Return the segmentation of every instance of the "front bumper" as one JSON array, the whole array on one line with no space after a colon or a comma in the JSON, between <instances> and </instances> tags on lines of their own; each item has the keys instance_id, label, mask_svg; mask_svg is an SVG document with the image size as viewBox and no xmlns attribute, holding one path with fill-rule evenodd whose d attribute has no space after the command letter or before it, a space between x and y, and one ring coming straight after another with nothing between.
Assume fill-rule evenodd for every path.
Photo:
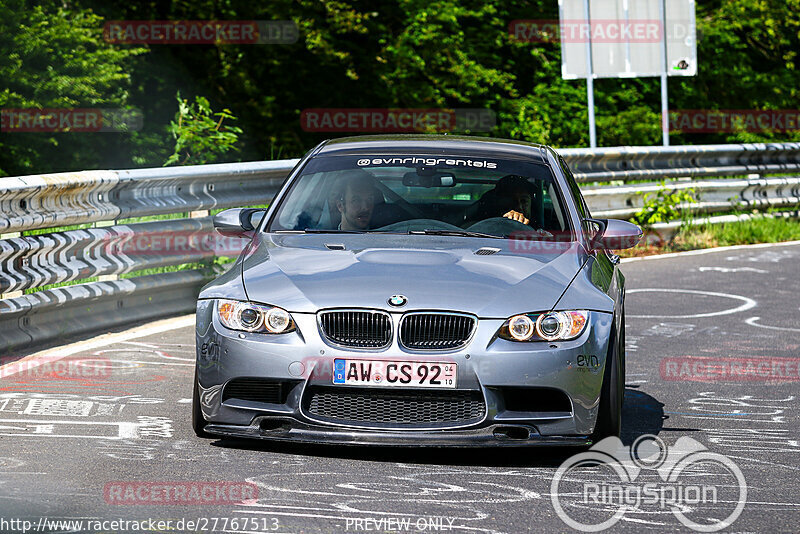
<instances>
[{"instance_id":1,"label":"front bumper","mask_svg":"<svg viewBox=\"0 0 800 534\"><path fill-rule=\"evenodd\" d=\"M349 445L452 446L491 446L587 445L596 420L603 373L612 323L611 313L592 312L587 330L577 340L554 343L517 343L495 338L504 319L481 319L470 343L459 350L446 352L408 351L394 341L389 348L378 351L349 350L329 344L320 333L315 314L293 314L298 331L281 335L249 334L227 330L215 317L213 300L201 300L197 308L197 372L202 414L208 422L206 431L215 435L311 443L333 443ZM458 364L458 391L479 392L485 403L483 418L463 424L435 424L411 426L324 420L309 412L306 394L317 387L332 389L332 367L334 358L445 361ZM243 377L284 381L292 386L282 399L270 402L224 398L223 391L228 382ZM569 401L560 409L511 406L505 394L511 388L546 388ZM393 314L393 320L398 321L401 313Z\"/></svg>"}]
</instances>

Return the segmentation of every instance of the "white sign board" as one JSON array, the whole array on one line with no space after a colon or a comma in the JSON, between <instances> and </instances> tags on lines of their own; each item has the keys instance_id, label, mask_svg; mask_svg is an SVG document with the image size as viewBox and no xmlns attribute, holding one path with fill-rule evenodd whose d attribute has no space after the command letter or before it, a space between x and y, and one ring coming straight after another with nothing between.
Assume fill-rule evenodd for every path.
<instances>
[{"instance_id":1,"label":"white sign board","mask_svg":"<svg viewBox=\"0 0 800 534\"><path fill-rule=\"evenodd\" d=\"M562 78L567 79L587 78L591 72L594 78L644 77L661 76L664 71L663 58L666 39L667 75L672 76L693 76L697 74L697 63L695 9L694 0L590 0L588 21L586 15L586 0L559 0L560 22L560 36L562 56ZM591 41L591 68L589 70L588 45Z\"/></svg>"}]
</instances>

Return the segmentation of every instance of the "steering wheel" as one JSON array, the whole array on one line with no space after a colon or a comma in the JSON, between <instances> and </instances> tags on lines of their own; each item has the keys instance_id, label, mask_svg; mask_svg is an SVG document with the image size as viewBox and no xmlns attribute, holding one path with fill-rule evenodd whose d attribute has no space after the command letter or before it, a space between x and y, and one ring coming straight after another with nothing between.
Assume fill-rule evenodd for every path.
<instances>
[{"instance_id":1,"label":"steering wheel","mask_svg":"<svg viewBox=\"0 0 800 534\"><path fill-rule=\"evenodd\" d=\"M396 232L420 231L429 229L434 230L443 230L464 231L460 227L434 219L421 218L403 221L400 221L374 230L377 231Z\"/></svg>"},{"instance_id":2,"label":"steering wheel","mask_svg":"<svg viewBox=\"0 0 800 534\"><path fill-rule=\"evenodd\" d=\"M530 226L506 217L492 217L478 222L465 229L469 231L507 236L513 233L520 233L524 232L528 234L537 233L543 237L552 237L551 233L544 230L535 229Z\"/></svg>"}]
</instances>

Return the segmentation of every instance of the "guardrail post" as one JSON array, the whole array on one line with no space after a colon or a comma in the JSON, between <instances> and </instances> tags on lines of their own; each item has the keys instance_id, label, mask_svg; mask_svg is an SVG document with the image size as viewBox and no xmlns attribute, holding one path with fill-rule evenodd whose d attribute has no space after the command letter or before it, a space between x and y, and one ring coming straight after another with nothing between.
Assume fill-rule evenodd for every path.
<instances>
[{"instance_id":1,"label":"guardrail post","mask_svg":"<svg viewBox=\"0 0 800 534\"><path fill-rule=\"evenodd\" d=\"M7 299L16 298L21 296L25 293L21 290L4 293L0 293L0 299ZM0 240L21 237L21 232L9 232L11 233L0 234Z\"/></svg>"},{"instance_id":2,"label":"guardrail post","mask_svg":"<svg viewBox=\"0 0 800 534\"><path fill-rule=\"evenodd\" d=\"M195 210L188 213L188 218L204 218L210 216L210 210ZM213 271L216 258L216 251L213 256L207 259L200 262L204 269L207 269ZM211 187L212 192L214 187Z\"/></svg>"},{"instance_id":3,"label":"guardrail post","mask_svg":"<svg viewBox=\"0 0 800 534\"><path fill-rule=\"evenodd\" d=\"M106 275L100 275L97 277L97 281L100 282L116 281L120 279L118 274L110 274ZM108 221L96 221L93 226L96 228L108 227L116 225L117 221L115 220Z\"/></svg>"}]
</instances>

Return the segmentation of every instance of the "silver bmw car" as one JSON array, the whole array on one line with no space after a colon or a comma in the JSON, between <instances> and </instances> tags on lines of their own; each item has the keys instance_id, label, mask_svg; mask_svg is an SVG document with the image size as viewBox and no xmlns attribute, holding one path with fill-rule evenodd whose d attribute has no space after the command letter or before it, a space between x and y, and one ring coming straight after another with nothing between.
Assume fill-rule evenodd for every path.
<instances>
[{"instance_id":1,"label":"silver bmw car","mask_svg":"<svg viewBox=\"0 0 800 534\"><path fill-rule=\"evenodd\" d=\"M214 227L225 236L246 236L250 242L230 270L202 289L197 305L196 334L197 358L193 397L193 427L198 437L229 436L285 441L361 445L456 446L496 446L585 445L620 432L625 370L625 285L614 250L635 246L643 232L625 221L592 219L565 160L549 147L508 140L446 136L414 135L352 137L323 142L305 155L291 172L268 210L230 209L215 216Z\"/></svg>"}]
</instances>

